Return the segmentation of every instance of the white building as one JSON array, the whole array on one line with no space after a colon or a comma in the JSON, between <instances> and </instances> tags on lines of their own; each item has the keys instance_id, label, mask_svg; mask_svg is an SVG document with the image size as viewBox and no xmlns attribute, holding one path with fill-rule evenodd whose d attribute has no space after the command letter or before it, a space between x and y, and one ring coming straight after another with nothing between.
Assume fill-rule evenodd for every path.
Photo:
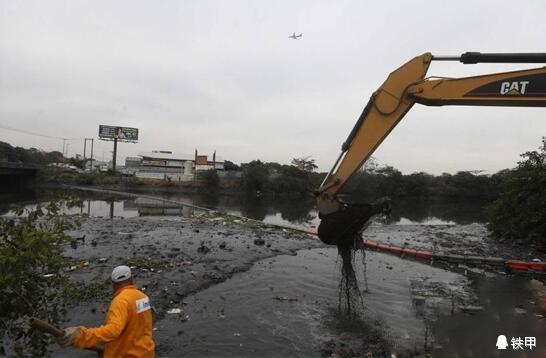
<instances>
[{"instance_id":1,"label":"white building","mask_svg":"<svg viewBox=\"0 0 546 358\"><path fill-rule=\"evenodd\" d=\"M136 173L136 177L141 179L162 180L167 180L175 182L186 181L190 181L194 180L195 173L199 171L213 169L220 170L224 170L224 160L218 157L214 154L210 159L205 155L198 155L196 150L195 155L187 154L179 154L168 151L154 151L150 152L142 152L138 154L142 159L139 167Z\"/></svg>"}]
</instances>

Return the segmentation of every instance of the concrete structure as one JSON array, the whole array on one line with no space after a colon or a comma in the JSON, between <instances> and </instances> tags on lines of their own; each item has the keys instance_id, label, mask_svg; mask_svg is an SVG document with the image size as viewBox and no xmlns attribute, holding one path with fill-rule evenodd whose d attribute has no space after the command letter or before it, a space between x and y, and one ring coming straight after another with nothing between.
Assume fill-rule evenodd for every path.
<instances>
[{"instance_id":1,"label":"concrete structure","mask_svg":"<svg viewBox=\"0 0 546 358\"><path fill-rule=\"evenodd\" d=\"M142 160L142 158L140 157L126 157L125 162L125 168L133 168L137 169L140 167Z\"/></svg>"},{"instance_id":2,"label":"concrete structure","mask_svg":"<svg viewBox=\"0 0 546 358\"><path fill-rule=\"evenodd\" d=\"M31 183L34 179L37 172L37 168L33 166L29 165L25 165L21 163L17 163L4 161L0 161L0 192L10 192L15 187L23 187L27 184Z\"/></svg>"},{"instance_id":3,"label":"concrete structure","mask_svg":"<svg viewBox=\"0 0 546 358\"><path fill-rule=\"evenodd\" d=\"M125 165L124 168L119 170L122 174L122 175L131 176L137 175L136 174L140 168L142 162L142 158L140 157L126 157L125 161Z\"/></svg>"},{"instance_id":4,"label":"concrete structure","mask_svg":"<svg viewBox=\"0 0 546 358\"><path fill-rule=\"evenodd\" d=\"M88 171L100 171L104 172L112 169L112 162L110 161L99 161L95 159L91 159L86 161L85 166L85 170Z\"/></svg>"},{"instance_id":5,"label":"concrete structure","mask_svg":"<svg viewBox=\"0 0 546 358\"><path fill-rule=\"evenodd\" d=\"M136 177L145 180L166 180L176 182L182 182L194 180L196 172L209 169L224 170L224 160L213 154L212 158L202 155L198 155L197 150L194 155L188 154L179 154L168 151L153 151L138 153L141 160L140 165L136 173Z\"/></svg>"}]
</instances>

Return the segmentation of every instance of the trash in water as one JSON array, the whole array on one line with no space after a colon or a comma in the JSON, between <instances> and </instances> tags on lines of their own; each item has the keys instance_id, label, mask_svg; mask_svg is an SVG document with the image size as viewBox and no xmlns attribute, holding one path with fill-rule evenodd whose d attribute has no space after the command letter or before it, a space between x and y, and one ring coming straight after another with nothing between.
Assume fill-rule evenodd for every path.
<instances>
[{"instance_id":1,"label":"trash in water","mask_svg":"<svg viewBox=\"0 0 546 358\"><path fill-rule=\"evenodd\" d=\"M221 308L218 312L218 318L220 319L224 319L225 317L225 312L224 308Z\"/></svg>"},{"instance_id":2,"label":"trash in water","mask_svg":"<svg viewBox=\"0 0 546 358\"><path fill-rule=\"evenodd\" d=\"M265 244L265 240L261 238L258 238L254 240L254 244L258 246L263 246Z\"/></svg>"},{"instance_id":3,"label":"trash in water","mask_svg":"<svg viewBox=\"0 0 546 358\"><path fill-rule=\"evenodd\" d=\"M199 248L198 246L197 252L204 254L208 253L210 250L210 248L208 247L202 242L200 246Z\"/></svg>"},{"instance_id":4,"label":"trash in water","mask_svg":"<svg viewBox=\"0 0 546 358\"><path fill-rule=\"evenodd\" d=\"M65 270L69 272L74 271L81 268L89 266L89 262L87 261L85 261L78 264L69 266L69 267Z\"/></svg>"},{"instance_id":5,"label":"trash in water","mask_svg":"<svg viewBox=\"0 0 546 358\"><path fill-rule=\"evenodd\" d=\"M167 311L168 314L178 314L182 313L182 309L178 308L172 308Z\"/></svg>"},{"instance_id":6,"label":"trash in water","mask_svg":"<svg viewBox=\"0 0 546 358\"><path fill-rule=\"evenodd\" d=\"M294 298L285 296L276 296L272 298L279 301L296 302L298 301L298 298Z\"/></svg>"},{"instance_id":7,"label":"trash in water","mask_svg":"<svg viewBox=\"0 0 546 358\"><path fill-rule=\"evenodd\" d=\"M466 306L462 306L460 307L461 311L468 313L475 313L483 311L485 309L481 306L475 306L470 305Z\"/></svg>"}]
</instances>

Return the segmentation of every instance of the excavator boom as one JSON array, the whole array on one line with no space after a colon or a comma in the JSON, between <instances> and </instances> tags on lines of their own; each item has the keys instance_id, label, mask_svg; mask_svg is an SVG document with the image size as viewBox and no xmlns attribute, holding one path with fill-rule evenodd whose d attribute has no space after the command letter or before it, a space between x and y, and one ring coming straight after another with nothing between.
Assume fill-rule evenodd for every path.
<instances>
[{"instance_id":1,"label":"excavator boom","mask_svg":"<svg viewBox=\"0 0 546 358\"><path fill-rule=\"evenodd\" d=\"M350 242L353 236L361 231L361 228L377 210L373 205L364 210L360 208L356 210L350 205L340 202L337 195L347 181L366 161L415 103L431 106L453 105L546 107L546 67L462 78L425 78L431 61L459 61L466 64L484 63L546 63L546 53L516 54L483 54L476 52L468 52L458 57L436 57L429 53L417 56L390 74L381 87L373 93L368 103L342 147L341 154L317 191L317 205L321 219L318 236L326 243L337 244L341 241ZM355 219L359 224L355 225Z\"/></svg>"}]
</instances>

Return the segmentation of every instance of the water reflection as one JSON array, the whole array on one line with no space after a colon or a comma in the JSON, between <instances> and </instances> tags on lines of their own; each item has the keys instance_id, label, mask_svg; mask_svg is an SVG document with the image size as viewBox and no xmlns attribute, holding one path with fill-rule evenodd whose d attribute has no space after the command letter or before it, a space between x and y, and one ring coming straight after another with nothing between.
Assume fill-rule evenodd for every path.
<instances>
[{"instance_id":1,"label":"water reflection","mask_svg":"<svg viewBox=\"0 0 546 358\"><path fill-rule=\"evenodd\" d=\"M487 204L486 202L472 201L463 201L441 200L430 201L404 198L405 199L397 199L393 201L393 209L391 215L391 220L395 222L399 222L404 218L415 223L426 223L427 221L431 224L437 223L448 224L468 224L478 222L484 222L483 211L483 206Z\"/></svg>"},{"instance_id":2,"label":"water reflection","mask_svg":"<svg viewBox=\"0 0 546 358\"><path fill-rule=\"evenodd\" d=\"M175 215L189 216L194 213L190 206L180 205L171 201L217 210L231 214L238 215L275 224L290 226L295 225L299 226L316 227L319 223L318 215L313 197L285 197L277 198L242 195L221 195L217 193L197 194L154 192L142 193L159 199L142 198L134 199L117 196L78 191L70 193L76 198L69 207L65 208L65 212L72 214L87 214L91 216L113 217L118 216L126 217L160 215L170 216ZM426 201L410 199L395 199L393 203L393 208L390 222L398 225L419 224L435 225L466 224L485 221L482 215L482 208L486 203L473 201L452 201L446 200ZM56 191L45 191L40 193L30 192L2 195L0 205L0 215L8 213L11 204L15 203L26 206L32 206L37 202L43 202L55 199Z\"/></svg>"}]
</instances>

